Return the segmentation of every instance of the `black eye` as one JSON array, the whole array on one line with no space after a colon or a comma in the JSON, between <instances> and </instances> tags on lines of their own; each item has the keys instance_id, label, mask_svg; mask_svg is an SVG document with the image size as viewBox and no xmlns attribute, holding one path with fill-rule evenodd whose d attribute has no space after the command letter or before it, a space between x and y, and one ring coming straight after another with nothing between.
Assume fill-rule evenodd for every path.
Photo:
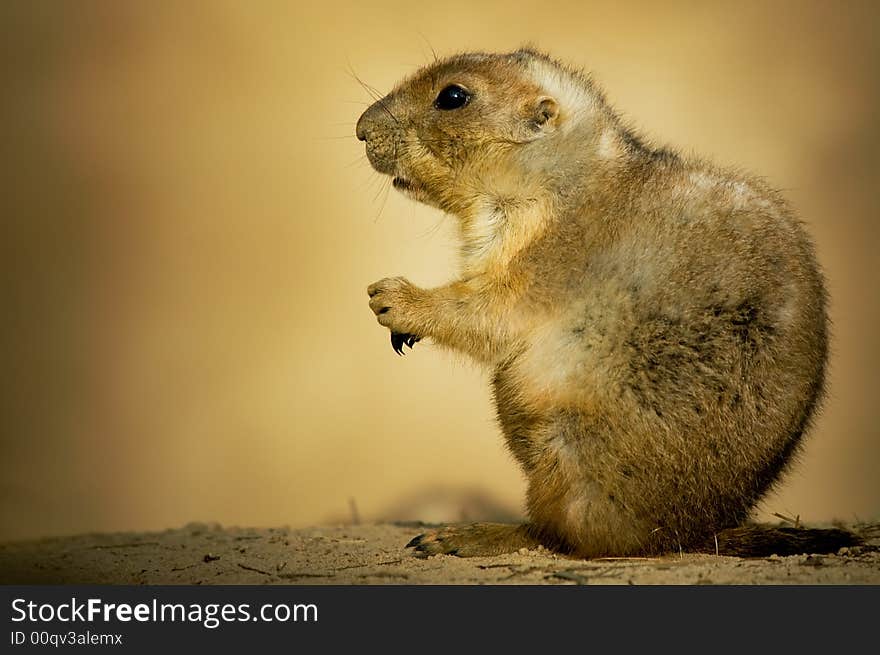
<instances>
[{"instance_id":1,"label":"black eye","mask_svg":"<svg viewBox=\"0 0 880 655\"><path fill-rule=\"evenodd\" d=\"M460 86L456 85L450 85L443 89L438 95L434 103L435 108L442 110L452 110L460 108L467 104L471 98L471 94L467 90Z\"/></svg>"}]
</instances>

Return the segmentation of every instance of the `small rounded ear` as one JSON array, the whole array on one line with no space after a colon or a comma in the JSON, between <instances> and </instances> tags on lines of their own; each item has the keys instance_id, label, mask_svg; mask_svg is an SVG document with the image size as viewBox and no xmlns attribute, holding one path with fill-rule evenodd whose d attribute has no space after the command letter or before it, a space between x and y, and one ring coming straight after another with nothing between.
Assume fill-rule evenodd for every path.
<instances>
[{"instance_id":1,"label":"small rounded ear","mask_svg":"<svg viewBox=\"0 0 880 655\"><path fill-rule=\"evenodd\" d=\"M545 127L555 126L559 113L559 106L556 100L549 96L541 96L537 98L534 116L534 121L536 126Z\"/></svg>"},{"instance_id":2,"label":"small rounded ear","mask_svg":"<svg viewBox=\"0 0 880 655\"><path fill-rule=\"evenodd\" d=\"M523 107L525 122L520 134L525 141L530 141L539 138L555 129L558 121L559 113L559 106L557 101L549 96L543 95L535 98Z\"/></svg>"}]
</instances>

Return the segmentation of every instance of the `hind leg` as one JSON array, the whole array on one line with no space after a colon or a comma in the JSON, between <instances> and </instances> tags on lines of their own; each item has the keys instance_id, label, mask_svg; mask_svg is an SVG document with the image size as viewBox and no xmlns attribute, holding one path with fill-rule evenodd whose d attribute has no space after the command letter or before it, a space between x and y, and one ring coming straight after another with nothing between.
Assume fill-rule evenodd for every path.
<instances>
[{"instance_id":1,"label":"hind leg","mask_svg":"<svg viewBox=\"0 0 880 655\"><path fill-rule=\"evenodd\" d=\"M532 432L528 464L525 468L529 480L527 503L529 519L545 533L555 535L570 553L581 557L632 556L656 550L657 525L650 513L644 511L646 491L638 463L618 447L622 441L614 424L589 414L570 411L558 411L554 417Z\"/></svg>"},{"instance_id":2,"label":"hind leg","mask_svg":"<svg viewBox=\"0 0 880 655\"><path fill-rule=\"evenodd\" d=\"M529 491L530 523L518 525L493 523L482 523L451 525L418 535L407 544L419 558L437 554L447 554L462 557L484 557L516 552L523 548L535 549L541 546L553 552L584 557L617 556L634 555L657 549L650 545L651 535L649 530L639 528L614 501L604 497L598 497L593 484L576 485L560 491L559 486L545 480L541 484L532 486Z\"/></svg>"},{"instance_id":3,"label":"hind leg","mask_svg":"<svg viewBox=\"0 0 880 655\"><path fill-rule=\"evenodd\" d=\"M522 548L535 548L540 545L552 551L584 557L628 556L657 551L657 525L638 518L633 481L625 474L614 469L622 464L615 463L596 445L602 441L585 432L583 419L563 416L531 432L531 451L524 467L529 480L527 499L529 523L517 526L493 523L455 525L428 532L413 539L407 546L416 548L416 555L451 554L463 557L488 556L514 552Z\"/></svg>"},{"instance_id":4,"label":"hind leg","mask_svg":"<svg viewBox=\"0 0 880 655\"><path fill-rule=\"evenodd\" d=\"M530 485L528 496L529 518L546 533L557 535L556 542L564 545L562 550L578 557L628 556L639 555L655 549L651 546L651 529L645 527L630 514L614 493L595 481L581 476L559 480L548 474L540 484Z\"/></svg>"}]
</instances>

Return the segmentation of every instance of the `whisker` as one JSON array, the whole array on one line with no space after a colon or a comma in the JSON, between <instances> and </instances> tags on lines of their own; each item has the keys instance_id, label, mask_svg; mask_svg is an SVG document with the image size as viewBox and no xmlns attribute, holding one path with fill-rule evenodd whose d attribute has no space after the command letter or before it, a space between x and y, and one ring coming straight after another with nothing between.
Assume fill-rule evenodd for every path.
<instances>
[{"instance_id":1,"label":"whisker","mask_svg":"<svg viewBox=\"0 0 880 655\"><path fill-rule=\"evenodd\" d=\"M437 53L428 39L424 33L420 30L416 30L418 34L422 39L431 51L433 58L433 62L436 63L439 59Z\"/></svg>"},{"instance_id":2,"label":"whisker","mask_svg":"<svg viewBox=\"0 0 880 655\"><path fill-rule=\"evenodd\" d=\"M386 185L386 182L390 181L390 178L379 178L381 182L378 189L372 198L372 202L375 203L378 199L380 195L384 190Z\"/></svg>"},{"instance_id":3,"label":"whisker","mask_svg":"<svg viewBox=\"0 0 880 655\"><path fill-rule=\"evenodd\" d=\"M387 113L389 117L391 117L394 122L399 125L399 121L385 104L384 99L380 99L376 101L382 109Z\"/></svg>"},{"instance_id":4,"label":"whisker","mask_svg":"<svg viewBox=\"0 0 880 655\"><path fill-rule=\"evenodd\" d=\"M358 76L349 62L348 63L348 72L375 101L394 122L399 125L399 122L397 118L390 110L385 103L384 100L379 91L364 81Z\"/></svg>"},{"instance_id":5,"label":"whisker","mask_svg":"<svg viewBox=\"0 0 880 655\"><path fill-rule=\"evenodd\" d=\"M435 221L433 225L420 235L419 234L420 238L429 238L435 235L439 231L441 227L444 223L447 216L446 214L442 214L439 220Z\"/></svg>"},{"instance_id":6,"label":"whisker","mask_svg":"<svg viewBox=\"0 0 880 655\"><path fill-rule=\"evenodd\" d=\"M358 158L345 164L345 167L349 169L353 167L357 164L363 164L367 158L365 154L361 154Z\"/></svg>"},{"instance_id":7,"label":"whisker","mask_svg":"<svg viewBox=\"0 0 880 655\"><path fill-rule=\"evenodd\" d=\"M358 186L359 191L367 193L375 186L377 182L381 183L382 180L376 175L371 175L363 180Z\"/></svg>"},{"instance_id":8,"label":"whisker","mask_svg":"<svg viewBox=\"0 0 880 655\"><path fill-rule=\"evenodd\" d=\"M381 93L374 87L368 84L357 75L349 62L349 74L367 93L375 101L379 101L382 97Z\"/></svg>"},{"instance_id":9,"label":"whisker","mask_svg":"<svg viewBox=\"0 0 880 655\"><path fill-rule=\"evenodd\" d=\"M383 94L375 87L369 84L362 80L355 74L355 78L372 96L378 100L382 98ZM353 68L351 73L354 73Z\"/></svg>"},{"instance_id":10,"label":"whisker","mask_svg":"<svg viewBox=\"0 0 880 655\"><path fill-rule=\"evenodd\" d=\"M383 199L378 212L372 221L375 223L378 221L382 214L392 187L391 178L388 178L385 182L384 186L385 192Z\"/></svg>"}]
</instances>

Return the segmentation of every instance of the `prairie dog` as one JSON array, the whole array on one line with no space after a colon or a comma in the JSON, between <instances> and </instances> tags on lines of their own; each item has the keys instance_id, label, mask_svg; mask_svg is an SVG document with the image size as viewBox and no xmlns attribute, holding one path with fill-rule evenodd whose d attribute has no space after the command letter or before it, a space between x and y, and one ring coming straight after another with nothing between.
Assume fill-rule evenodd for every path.
<instances>
[{"instance_id":1,"label":"prairie dog","mask_svg":"<svg viewBox=\"0 0 880 655\"><path fill-rule=\"evenodd\" d=\"M460 232L461 276L434 290L421 288L400 277L386 278L369 286L369 304L380 324L390 330L395 351L424 338L468 355L490 368L498 420L507 444L527 475L527 525L460 524L420 535L409 544L420 554L491 555L539 545L581 557L638 555L684 549L750 553L773 538L772 552L836 549L854 539L847 531L776 530L742 526L750 511L790 463L822 397L827 356L826 292L809 237L782 197L760 180L652 146L624 127L590 77L530 48L504 54L467 53L434 62L400 83L359 118L356 131L375 170L391 176L398 191L456 217Z\"/></svg>"}]
</instances>

